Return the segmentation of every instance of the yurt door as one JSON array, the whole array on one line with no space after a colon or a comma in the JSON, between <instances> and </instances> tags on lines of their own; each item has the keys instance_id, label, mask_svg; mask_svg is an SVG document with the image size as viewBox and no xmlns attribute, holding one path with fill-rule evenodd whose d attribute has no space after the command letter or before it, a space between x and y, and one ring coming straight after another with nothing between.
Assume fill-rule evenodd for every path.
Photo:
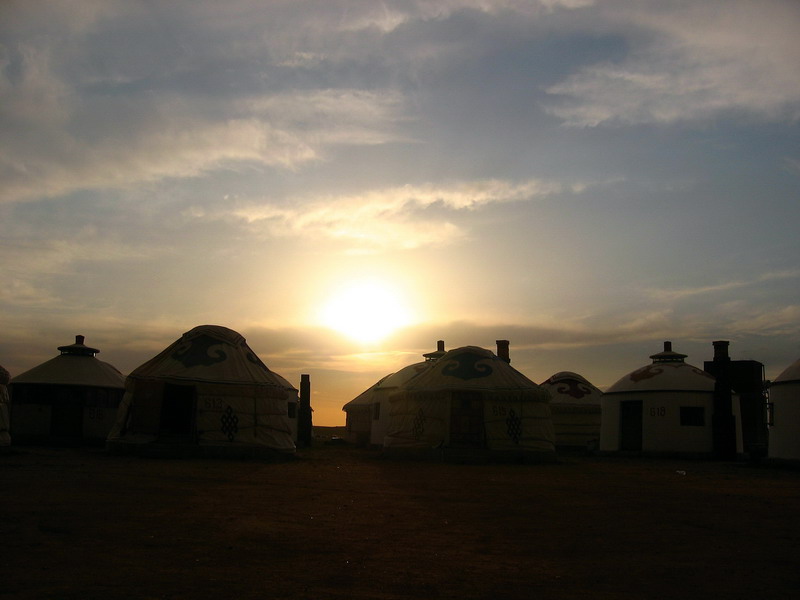
<instances>
[{"instance_id":1,"label":"yurt door","mask_svg":"<svg viewBox=\"0 0 800 600\"><path fill-rule=\"evenodd\" d=\"M55 401L52 406L50 431L52 436L56 438L81 438L83 434L83 403L80 390L65 386L59 388Z\"/></svg>"},{"instance_id":2,"label":"yurt door","mask_svg":"<svg viewBox=\"0 0 800 600\"><path fill-rule=\"evenodd\" d=\"M642 451L642 419L643 415L642 400L637 401L622 401L620 404L620 450L625 451Z\"/></svg>"},{"instance_id":3,"label":"yurt door","mask_svg":"<svg viewBox=\"0 0 800 600\"><path fill-rule=\"evenodd\" d=\"M161 414L160 436L190 436L194 430L195 398L195 387L190 385L183 385L165 384L164 387Z\"/></svg>"},{"instance_id":4,"label":"yurt door","mask_svg":"<svg viewBox=\"0 0 800 600\"><path fill-rule=\"evenodd\" d=\"M451 447L472 448L481 448L484 444L484 418L483 401L480 393L466 392L457 392L452 394L451 405L450 440Z\"/></svg>"}]
</instances>

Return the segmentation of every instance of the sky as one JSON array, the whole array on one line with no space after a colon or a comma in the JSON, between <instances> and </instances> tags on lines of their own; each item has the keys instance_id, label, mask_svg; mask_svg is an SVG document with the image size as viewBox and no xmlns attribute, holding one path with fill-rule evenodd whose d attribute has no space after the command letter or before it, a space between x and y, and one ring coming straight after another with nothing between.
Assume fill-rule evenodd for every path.
<instances>
[{"instance_id":1,"label":"sky","mask_svg":"<svg viewBox=\"0 0 800 600\"><path fill-rule=\"evenodd\" d=\"M3 1L0 10L0 360L12 377L49 359L79 334L125 375L199 324L223 325L240 332L266 365L299 387L300 373L310 374L315 425L343 425L342 406L380 378L416 361L443 339L448 349L470 344L494 350L496 339L510 340L512 365L537 383L562 370L576 371L602 389L649 361L667 339L697 367L713 357L712 340L729 340L732 359L758 359L771 379L800 357L800 4L794 1L440 0L391 2L340 0L151 0Z\"/></svg>"}]
</instances>

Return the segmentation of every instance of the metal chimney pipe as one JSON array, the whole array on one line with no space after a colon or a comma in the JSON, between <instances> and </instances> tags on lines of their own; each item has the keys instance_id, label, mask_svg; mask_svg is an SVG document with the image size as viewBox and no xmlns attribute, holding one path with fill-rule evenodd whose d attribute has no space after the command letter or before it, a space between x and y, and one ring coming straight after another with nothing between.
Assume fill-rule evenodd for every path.
<instances>
[{"instance_id":1,"label":"metal chimney pipe","mask_svg":"<svg viewBox=\"0 0 800 600\"><path fill-rule=\"evenodd\" d=\"M664 341L664 352L672 352L672 342L670 341Z\"/></svg>"},{"instance_id":2,"label":"metal chimney pipe","mask_svg":"<svg viewBox=\"0 0 800 600\"><path fill-rule=\"evenodd\" d=\"M729 360L729 354L728 350L730 342L728 341L713 341L712 343L714 350L714 359L716 362Z\"/></svg>"},{"instance_id":3,"label":"metal chimney pipe","mask_svg":"<svg viewBox=\"0 0 800 600\"><path fill-rule=\"evenodd\" d=\"M497 356L501 359L510 364L510 353L509 348L510 342L507 340L496 340L497 350Z\"/></svg>"},{"instance_id":4,"label":"metal chimney pipe","mask_svg":"<svg viewBox=\"0 0 800 600\"><path fill-rule=\"evenodd\" d=\"M83 345L84 343L85 337L82 335L76 335L75 338L75 343L78 344Z\"/></svg>"},{"instance_id":5,"label":"metal chimney pipe","mask_svg":"<svg viewBox=\"0 0 800 600\"><path fill-rule=\"evenodd\" d=\"M731 363L728 352L729 341L716 341L712 342L714 349L714 357L713 361L715 382L713 400L712 429L712 439L715 455L722 459L733 459L736 454L736 421L732 411L732 380Z\"/></svg>"},{"instance_id":6,"label":"metal chimney pipe","mask_svg":"<svg viewBox=\"0 0 800 600\"><path fill-rule=\"evenodd\" d=\"M444 340L438 340L437 343L437 351L440 352L444 352L445 350L445 344Z\"/></svg>"}]
</instances>

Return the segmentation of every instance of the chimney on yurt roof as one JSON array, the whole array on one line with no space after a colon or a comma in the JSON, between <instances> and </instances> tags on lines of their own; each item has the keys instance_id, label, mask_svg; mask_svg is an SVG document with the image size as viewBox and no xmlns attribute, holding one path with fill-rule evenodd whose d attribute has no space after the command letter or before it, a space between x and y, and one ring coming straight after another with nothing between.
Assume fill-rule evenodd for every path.
<instances>
[{"instance_id":1,"label":"chimney on yurt roof","mask_svg":"<svg viewBox=\"0 0 800 600\"><path fill-rule=\"evenodd\" d=\"M76 335L74 344L67 345L56 348L63 354L83 356L95 356L100 350L83 345L85 339L83 335Z\"/></svg>"},{"instance_id":2,"label":"chimney on yurt roof","mask_svg":"<svg viewBox=\"0 0 800 600\"><path fill-rule=\"evenodd\" d=\"M672 341L664 341L664 349L662 352L649 356L653 360L653 364L660 363L683 363L687 355L675 352L672 349Z\"/></svg>"},{"instance_id":3,"label":"chimney on yurt roof","mask_svg":"<svg viewBox=\"0 0 800 600\"><path fill-rule=\"evenodd\" d=\"M437 340L437 350L433 352L423 354L423 357L428 361L433 361L437 360L446 353L445 348L445 342L442 340Z\"/></svg>"},{"instance_id":4,"label":"chimney on yurt roof","mask_svg":"<svg viewBox=\"0 0 800 600\"><path fill-rule=\"evenodd\" d=\"M510 344L509 340L496 340L497 350L497 356L501 359L510 364L510 352L509 348Z\"/></svg>"}]
</instances>

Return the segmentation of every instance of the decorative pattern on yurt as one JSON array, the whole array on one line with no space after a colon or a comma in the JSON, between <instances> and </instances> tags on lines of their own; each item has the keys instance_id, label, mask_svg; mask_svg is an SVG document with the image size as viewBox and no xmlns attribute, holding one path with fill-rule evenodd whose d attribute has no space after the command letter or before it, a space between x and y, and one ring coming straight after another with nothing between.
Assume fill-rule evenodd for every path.
<instances>
[{"instance_id":1,"label":"decorative pattern on yurt","mask_svg":"<svg viewBox=\"0 0 800 600\"><path fill-rule=\"evenodd\" d=\"M114 429L109 437L109 447L117 447L121 444L140 444L157 441L175 444L192 444L217 447L244 446L262 447L292 453L295 447L289 413L291 403L296 403L297 391L284 379L271 371L247 345L244 337L232 330L221 326L203 325L194 328L159 354L133 371L126 380L126 390Z\"/></svg>"},{"instance_id":2,"label":"decorative pattern on yurt","mask_svg":"<svg viewBox=\"0 0 800 600\"><path fill-rule=\"evenodd\" d=\"M448 351L428 369L421 373L389 398L390 418L385 444L386 449L477 449L525 454L554 454L554 437L547 392L490 351L474 346L467 346Z\"/></svg>"}]
</instances>

